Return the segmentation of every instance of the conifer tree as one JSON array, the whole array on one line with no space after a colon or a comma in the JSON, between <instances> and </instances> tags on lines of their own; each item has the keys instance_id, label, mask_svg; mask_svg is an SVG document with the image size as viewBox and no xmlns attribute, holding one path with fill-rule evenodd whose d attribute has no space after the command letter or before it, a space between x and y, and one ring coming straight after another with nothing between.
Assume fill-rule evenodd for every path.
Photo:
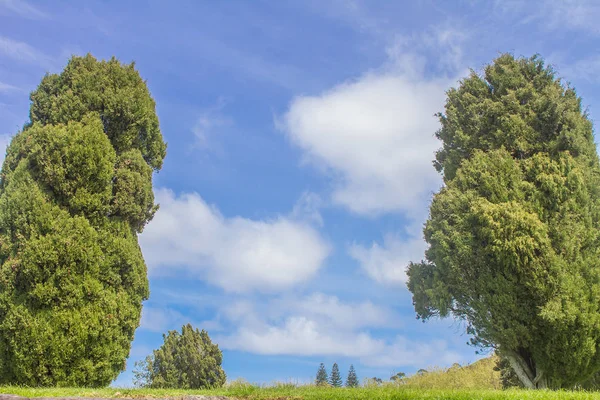
<instances>
[{"instance_id":1,"label":"conifer tree","mask_svg":"<svg viewBox=\"0 0 600 400\"><path fill-rule=\"evenodd\" d=\"M330 385L334 387L341 387L342 385L342 379L340 375L339 368L337 364L338 363L334 363L332 367L332 369L330 379Z\"/></svg>"},{"instance_id":2,"label":"conifer tree","mask_svg":"<svg viewBox=\"0 0 600 400\"><path fill-rule=\"evenodd\" d=\"M349 370L346 382L346 386L349 387L357 387L359 383L359 382L354 368L352 364L349 369Z\"/></svg>"},{"instance_id":3,"label":"conifer tree","mask_svg":"<svg viewBox=\"0 0 600 400\"><path fill-rule=\"evenodd\" d=\"M328 375L325 367L323 363L321 363L318 369L318 371L316 377L315 384L319 386L323 386L328 384Z\"/></svg>"},{"instance_id":4,"label":"conifer tree","mask_svg":"<svg viewBox=\"0 0 600 400\"><path fill-rule=\"evenodd\" d=\"M100 61L88 55L71 59L62 73L46 75L37 89L31 93L30 122L14 136L7 150L0 177L0 385L55 386L104 386L114 380L125 367L134 333L140 322L142 303L149 295L147 269L138 244L138 235L157 210L152 189L152 174L161 168L166 149L160 131L154 102L144 81L132 64L124 65L115 59Z\"/></svg>"},{"instance_id":5,"label":"conifer tree","mask_svg":"<svg viewBox=\"0 0 600 400\"><path fill-rule=\"evenodd\" d=\"M226 376L221 366L222 360L222 353L217 344L213 344L205 330L199 331L188 324L182 327L181 333L174 330L163 336L164 342L162 346L141 362L135 364L137 368L134 374L137 386L152 388L196 389L221 387L226 382Z\"/></svg>"},{"instance_id":6,"label":"conifer tree","mask_svg":"<svg viewBox=\"0 0 600 400\"><path fill-rule=\"evenodd\" d=\"M594 138L592 122L574 88L563 83L556 72L539 57L520 58L504 53L479 74L474 71L448 92L444 113L438 115L442 127L436 134L443 144L436 156L435 167L442 175L445 184L433 198L423 236L429 245L424 260L411 263L408 268L408 285L418 317L423 319L452 316L464 321L475 346L496 350L510 365L525 388L568 388L581 383L600 370L600 218L600 163Z\"/></svg>"}]
</instances>

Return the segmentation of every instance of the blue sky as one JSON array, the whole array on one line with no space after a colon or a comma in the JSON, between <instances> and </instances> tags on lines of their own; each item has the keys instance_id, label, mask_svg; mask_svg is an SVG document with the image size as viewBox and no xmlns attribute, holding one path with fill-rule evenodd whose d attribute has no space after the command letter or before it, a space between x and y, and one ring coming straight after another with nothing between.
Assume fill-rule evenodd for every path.
<instances>
[{"instance_id":1,"label":"blue sky","mask_svg":"<svg viewBox=\"0 0 600 400\"><path fill-rule=\"evenodd\" d=\"M135 61L155 100L168 152L163 168L154 178L155 194L162 207L139 239L149 270L151 297L146 303L128 363L115 385L131 385L133 364L162 343L162 333L189 322L208 331L224 352L224 368L230 380L241 377L253 382L313 380L319 363L339 363L343 376L353 363L360 378L376 376L386 379L396 372L475 361L477 357L460 323L452 320L416 321L404 270L408 261L421 259L425 246L420 233L430 198L442 183L430 163L439 144L433 135L439 125L432 114L442 110L445 93L472 69L478 70L503 51L526 56L539 53L576 87L595 124L600 113L600 4L593 0L485 1L453 1L373 2L357 0L207 1L38 1L0 0L0 144L3 148L28 118L28 96L46 72L59 72L72 54L91 53L99 59L115 56L124 62Z\"/></svg>"}]
</instances>

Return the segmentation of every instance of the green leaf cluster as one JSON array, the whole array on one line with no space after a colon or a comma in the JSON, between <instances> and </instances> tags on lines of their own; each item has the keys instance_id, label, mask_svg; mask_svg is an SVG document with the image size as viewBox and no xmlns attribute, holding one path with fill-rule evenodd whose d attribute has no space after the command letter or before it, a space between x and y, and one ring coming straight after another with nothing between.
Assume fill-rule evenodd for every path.
<instances>
[{"instance_id":1,"label":"green leaf cluster","mask_svg":"<svg viewBox=\"0 0 600 400\"><path fill-rule=\"evenodd\" d=\"M517 58L504 53L485 68L482 75L473 72L447 93L445 112L439 114L441 128L436 134L444 146L436 154L435 166L443 175L445 186L434 195L424 233L428 246L425 261L408 265L409 286L418 318L453 315L465 321L474 345L495 348L503 355L513 354L531 372L530 380L542 378L551 387L569 387L590 377L600 366L600 169L591 123L574 89L562 83L552 68L545 65L541 57Z\"/></svg>"},{"instance_id":2,"label":"green leaf cluster","mask_svg":"<svg viewBox=\"0 0 600 400\"><path fill-rule=\"evenodd\" d=\"M84 57L72 57L62 74L45 76L40 85L31 95L30 122L11 140L2 169L0 184L0 384L15 384L33 386L103 386L109 384L124 369L135 330L139 325L142 303L149 295L147 271L136 237L156 211L152 189L152 171L161 167L166 147L160 132L154 104L146 85L132 65L123 65L115 59L100 62L88 54Z\"/></svg>"},{"instance_id":3,"label":"green leaf cluster","mask_svg":"<svg viewBox=\"0 0 600 400\"><path fill-rule=\"evenodd\" d=\"M182 333L174 330L163 335L164 343L159 349L153 351L153 355L149 356L143 361L136 364L135 376L137 385L150 388L197 389L217 388L223 386L226 380L226 375L221 367L222 359L222 354L217 344L213 344L205 330L199 331L188 324L182 327Z\"/></svg>"}]
</instances>

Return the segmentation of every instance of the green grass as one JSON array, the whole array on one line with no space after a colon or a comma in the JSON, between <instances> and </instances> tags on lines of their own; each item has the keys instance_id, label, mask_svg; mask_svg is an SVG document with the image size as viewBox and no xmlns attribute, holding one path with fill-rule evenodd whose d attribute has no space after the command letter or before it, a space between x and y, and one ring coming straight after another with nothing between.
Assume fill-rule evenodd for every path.
<instances>
[{"instance_id":1,"label":"green grass","mask_svg":"<svg viewBox=\"0 0 600 400\"><path fill-rule=\"evenodd\" d=\"M444 399L455 400L471 399L478 400L546 400L571 399L575 400L594 399L600 399L600 392L539 391L513 390L469 390L463 389L451 390L429 389L418 389L387 385L387 386L350 389L306 386L281 385L263 388L248 385L244 387L232 387L220 389L195 391L191 390L130 389L109 388L103 389L49 388L0 387L0 393L13 394L29 397L97 397L134 398L150 397L157 398L180 398L187 395L201 394L206 395L223 395L243 399L250 399L331 400L353 399L370 400L386 399L409 400L440 400Z\"/></svg>"}]
</instances>

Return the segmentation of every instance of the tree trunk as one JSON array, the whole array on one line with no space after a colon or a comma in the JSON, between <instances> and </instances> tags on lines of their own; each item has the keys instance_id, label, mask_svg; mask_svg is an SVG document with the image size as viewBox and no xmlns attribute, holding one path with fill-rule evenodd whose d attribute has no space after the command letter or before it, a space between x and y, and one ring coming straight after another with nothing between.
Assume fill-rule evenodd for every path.
<instances>
[{"instance_id":1,"label":"tree trunk","mask_svg":"<svg viewBox=\"0 0 600 400\"><path fill-rule=\"evenodd\" d=\"M526 361L521 355L514 351L502 351L501 354L506 357L517 376L524 386L525 388L532 389L544 389L548 388L548 383L543 371L542 369L536 368L535 375Z\"/></svg>"}]
</instances>

